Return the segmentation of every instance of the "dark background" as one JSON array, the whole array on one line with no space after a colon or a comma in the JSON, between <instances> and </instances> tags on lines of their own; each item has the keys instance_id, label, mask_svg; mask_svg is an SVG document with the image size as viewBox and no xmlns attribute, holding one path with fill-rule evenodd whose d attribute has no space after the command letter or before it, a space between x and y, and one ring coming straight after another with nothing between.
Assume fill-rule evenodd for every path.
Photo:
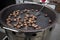
<instances>
[{"instance_id":1,"label":"dark background","mask_svg":"<svg viewBox=\"0 0 60 40\"><path fill-rule=\"evenodd\" d=\"M9 5L17 3L14 1L16 0L0 0L0 10Z\"/></svg>"}]
</instances>

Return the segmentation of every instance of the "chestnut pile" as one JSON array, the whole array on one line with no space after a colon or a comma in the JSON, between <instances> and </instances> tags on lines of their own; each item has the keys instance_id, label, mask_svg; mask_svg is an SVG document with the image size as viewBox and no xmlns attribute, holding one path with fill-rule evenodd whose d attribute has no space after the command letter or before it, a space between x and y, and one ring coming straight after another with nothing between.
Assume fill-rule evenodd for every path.
<instances>
[{"instance_id":1,"label":"chestnut pile","mask_svg":"<svg viewBox=\"0 0 60 40\"><path fill-rule=\"evenodd\" d=\"M22 10L24 11L18 10L12 12L14 13L10 13L7 19L6 20L8 26L13 27L18 29L21 28L25 28L28 29L26 28L31 27L35 29L41 29L41 27L40 26L36 24L37 17L35 15L28 13L31 11L27 9ZM20 15L24 14L24 18L20 16ZM31 9L32 11L34 10L32 9ZM36 12L38 11L37 9Z\"/></svg>"}]
</instances>

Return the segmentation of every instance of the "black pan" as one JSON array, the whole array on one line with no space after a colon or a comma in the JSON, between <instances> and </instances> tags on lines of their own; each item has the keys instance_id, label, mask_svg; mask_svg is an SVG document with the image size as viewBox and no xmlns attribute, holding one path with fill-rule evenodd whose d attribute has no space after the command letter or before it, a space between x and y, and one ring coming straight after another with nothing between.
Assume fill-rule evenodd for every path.
<instances>
[{"instance_id":1,"label":"black pan","mask_svg":"<svg viewBox=\"0 0 60 40\"><path fill-rule=\"evenodd\" d=\"M20 32L38 32L50 27L51 25L55 23L56 19L56 12L50 8L46 6L43 7L45 8L40 12L47 13L49 18L52 20L52 24L49 26L42 27L42 29L38 30L24 30L13 28L9 27L6 23L6 19L10 13L11 13L16 10L21 10L28 9L32 9L37 10L35 9L40 10L43 6L44 5L38 4L24 3L26 4L22 3L24 4L17 4L11 5L3 9L0 13L0 20L1 24L2 24L6 27L2 27L4 28L9 30L9 29L13 31ZM43 24L43 23L42 22L42 24Z\"/></svg>"}]
</instances>

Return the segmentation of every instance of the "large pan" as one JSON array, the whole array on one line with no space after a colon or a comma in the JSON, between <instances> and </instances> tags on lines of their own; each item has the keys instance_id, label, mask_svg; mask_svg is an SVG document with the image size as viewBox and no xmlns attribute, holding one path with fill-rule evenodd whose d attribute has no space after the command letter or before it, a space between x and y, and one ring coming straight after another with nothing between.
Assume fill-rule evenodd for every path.
<instances>
[{"instance_id":1,"label":"large pan","mask_svg":"<svg viewBox=\"0 0 60 40\"><path fill-rule=\"evenodd\" d=\"M47 13L49 17L50 19L51 17L52 23L50 26L47 26L39 30L24 30L13 28L9 27L6 23L6 19L10 13L14 11L14 10L18 10L31 9L38 9L39 10L44 6L40 4L34 4L28 3L24 3L22 4L17 4L11 5L3 9L0 13L0 20L1 24L2 24L6 27L1 27L5 29L6 29L17 32L37 32L42 31L48 28L49 28L55 23L56 19L56 12L52 9L46 6L43 7L45 8L41 11L44 13Z\"/></svg>"}]
</instances>

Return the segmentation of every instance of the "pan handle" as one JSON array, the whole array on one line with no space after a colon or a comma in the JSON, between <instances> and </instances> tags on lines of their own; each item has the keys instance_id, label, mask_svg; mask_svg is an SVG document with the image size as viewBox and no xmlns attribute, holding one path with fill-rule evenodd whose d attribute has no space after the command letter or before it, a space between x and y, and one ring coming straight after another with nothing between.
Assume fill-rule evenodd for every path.
<instances>
[{"instance_id":1,"label":"pan handle","mask_svg":"<svg viewBox=\"0 0 60 40\"><path fill-rule=\"evenodd\" d=\"M5 27L2 28L4 29L12 31L17 32L19 31L9 28Z\"/></svg>"}]
</instances>

